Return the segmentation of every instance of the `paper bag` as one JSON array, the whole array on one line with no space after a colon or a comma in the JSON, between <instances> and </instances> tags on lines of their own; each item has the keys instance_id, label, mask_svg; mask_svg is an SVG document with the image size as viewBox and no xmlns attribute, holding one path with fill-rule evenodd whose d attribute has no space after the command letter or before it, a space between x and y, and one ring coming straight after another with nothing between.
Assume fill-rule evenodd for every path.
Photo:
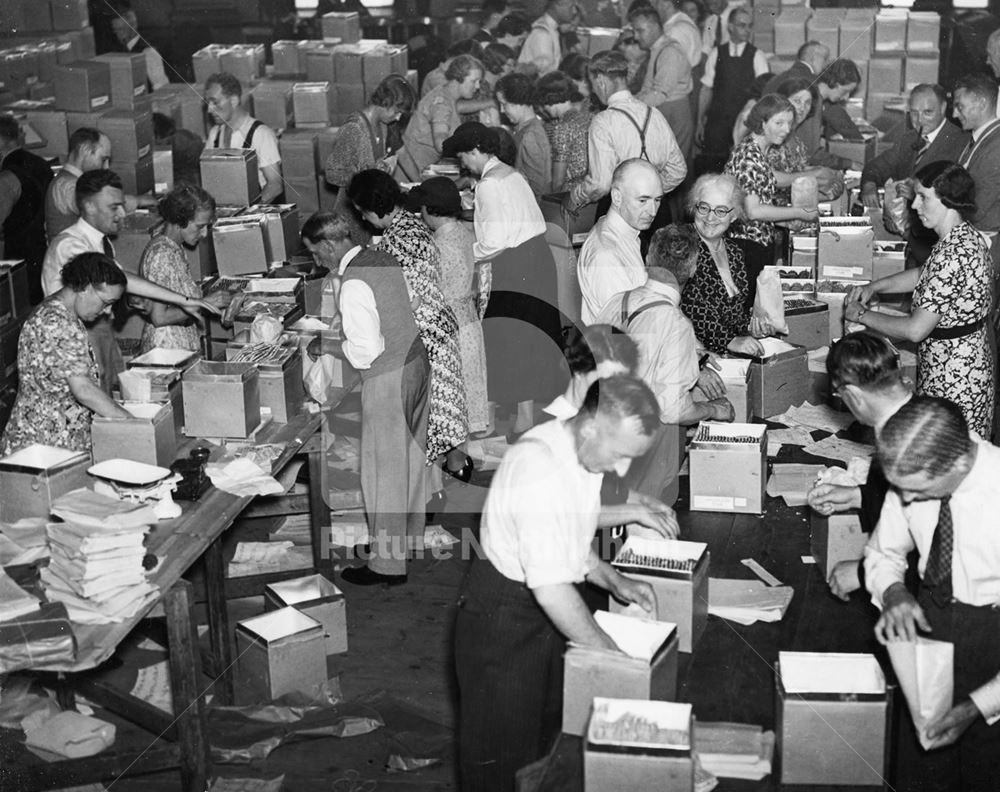
<instances>
[{"instance_id":1,"label":"paper bag","mask_svg":"<svg viewBox=\"0 0 1000 792\"><path fill-rule=\"evenodd\" d=\"M818 186L816 176L799 176L794 178L791 185L791 202L793 207L817 210L818 204Z\"/></svg>"},{"instance_id":2,"label":"paper bag","mask_svg":"<svg viewBox=\"0 0 1000 792\"><path fill-rule=\"evenodd\" d=\"M771 270L764 270L757 277L757 289L753 309L753 316L768 322L777 334L788 334L789 330L785 319L784 308L784 300L778 272Z\"/></svg>"},{"instance_id":3,"label":"paper bag","mask_svg":"<svg viewBox=\"0 0 1000 792\"><path fill-rule=\"evenodd\" d=\"M909 219L909 202L904 198L897 196L896 182L892 179L885 182L883 200L883 212L884 224L889 231L903 236L907 234Z\"/></svg>"},{"instance_id":4,"label":"paper bag","mask_svg":"<svg viewBox=\"0 0 1000 792\"><path fill-rule=\"evenodd\" d=\"M916 642L892 642L887 645L888 653L908 705L922 747L927 750L936 746L926 735L927 726L937 721L951 709L953 701L953 671L954 647L952 643L932 640L919 637Z\"/></svg>"},{"instance_id":5,"label":"paper bag","mask_svg":"<svg viewBox=\"0 0 1000 792\"><path fill-rule=\"evenodd\" d=\"M307 392L311 398L321 405L325 405L329 399L329 390L335 380L335 369L337 361L332 355L321 355L309 363L309 367L304 376L304 384Z\"/></svg>"}]
</instances>

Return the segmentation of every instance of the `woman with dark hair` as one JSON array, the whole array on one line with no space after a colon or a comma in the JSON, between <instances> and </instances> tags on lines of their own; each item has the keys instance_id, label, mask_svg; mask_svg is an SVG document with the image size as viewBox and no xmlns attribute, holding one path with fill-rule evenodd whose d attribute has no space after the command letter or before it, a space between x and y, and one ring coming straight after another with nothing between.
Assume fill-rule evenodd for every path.
<instances>
[{"instance_id":1,"label":"woman with dark hair","mask_svg":"<svg viewBox=\"0 0 1000 792\"><path fill-rule=\"evenodd\" d=\"M992 264L986 239L968 222L975 211L975 183L967 171L954 163L939 161L925 166L916 173L916 196L912 205L925 227L936 232L939 238L922 268L906 270L851 290L847 298L844 318L891 337L918 342L917 394L948 398L960 406L971 429L985 439L991 435L994 400L995 355L991 354L986 327L992 301ZM906 316L892 316L870 309L880 293L912 293L910 313Z\"/></svg>"},{"instance_id":2,"label":"woman with dark hair","mask_svg":"<svg viewBox=\"0 0 1000 792\"><path fill-rule=\"evenodd\" d=\"M102 253L82 253L68 262L61 270L62 287L36 308L20 330L17 359L19 379L17 396L0 444L0 455L7 455L35 443L79 451L90 452L92 414L114 418L130 418L130 414L100 388L98 368L85 325L104 315L110 316L112 307L124 294L127 282L126 275L109 256Z\"/></svg>"},{"instance_id":3,"label":"woman with dark hair","mask_svg":"<svg viewBox=\"0 0 1000 792\"><path fill-rule=\"evenodd\" d=\"M517 149L515 167L524 176L536 197L549 193L552 186L552 150L543 123L534 110L537 99L534 80L526 74L516 72L503 77L497 82L496 91L501 111L514 125L514 138Z\"/></svg>"},{"instance_id":4,"label":"woman with dark hair","mask_svg":"<svg viewBox=\"0 0 1000 792\"><path fill-rule=\"evenodd\" d=\"M748 133L734 149L725 167L725 172L734 175L745 195L744 206L744 217L735 224L732 236L742 245L749 281L748 299L752 305L756 289L756 278L765 267L774 263L775 222L794 221L813 222L819 214L815 208L778 207L774 205L777 183L774 172L767 160L767 153L772 147L781 145L791 132L795 109L787 98L776 94L766 94L751 110L747 118Z\"/></svg>"},{"instance_id":5,"label":"woman with dark hair","mask_svg":"<svg viewBox=\"0 0 1000 792\"><path fill-rule=\"evenodd\" d=\"M463 123L445 143L444 152L449 156L457 156L465 168L479 179L475 194L475 255L477 262L492 262L493 285L483 323L487 360L490 403L517 404L517 414L509 440L514 440L534 424L534 400L550 400L562 386L560 369L561 325L557 301L555 261L545 239L546 223L524 176L498 159L499 145L496 133L478 122Z\"/></svg>"},{"instance_id":6,"label":"woman with dark hair","mask_svg":"<svg viewBox=\"0 0 1000 792\"><path fill-rule=\"evenodd\" d=\"M587 101L586 108L593 110L591 90L588 73L590 58L579 53L572 52L563 57L558 70L570 78L575 84L578 91Z\"/></svg>"},{"instance_id":7,"label":"woman with dark hair","mask_svg":"<svg viewBox=\"0 0 1000 792\"><path fill-rule=\"evenodd\" d=\"M588 164L588 132L592 115L586 107L587 99L579 90L575 81L561 71L553 71L539 78L535 86L537 103L551 120L550 132L552 155L552 191L559 192L571 189L574 183L586 175Z\"/></svg>"},{"instance_id":8,"label":"woman with dark hair","mask_svg":"<svg viewBox=\"0 0 1000 792\"><path fill-rule=\"evenodd\" d=\"M214 219L216 205L212 196L200 187L181 183L160 200L159 209L163 224L147 245L140 260L139 274L151 282L190 298L200 298L202 293L190 273L185 247L194 248L205 238ZM147 322L142 331L140 353L157 347L197 351L201 349L199 328L196 320L190 313L177 306L149 299L145 313ZM223 307L228 296L220 292L207 298L218 307Z\"/></svg>"},{"instance_id":9,"label":"woman with dark hair","mask_svg":"<svg viewBox=\"0 0 1000 792\"><path fill-rule=\"evenodd\" d=\"M491 90L495 88L497 81L502 77L513 72L516 66L516 53L510 48L503 44L493 42L486 45L482 54L482 62L485 69L484 87L488 85Z\"/></svg>"},{"instance_id":10,"label":"woman with dark hair","mask_svg":"<svg viewBox=\"0 0 1000 792\"><path fill-rule=\"evenodd\" d=\"M467 467L467 456L460 450L468 435L468 415L458 342L459 324L442 291L440 255L428 228L419 217L404 207L404 198L397 181L380 170L367 170L355 175L348 188L348 197L362 218L381 232L381 239L374 248L396 257L402 268L413 305L414 318L430 360L431 372L427 437L427 458L430 465L441 455L446 455L445 465L448 472L457 473ZM442 489L435 468L431 472L431 491L438 494Z\"/></svg>"}]
</instances>

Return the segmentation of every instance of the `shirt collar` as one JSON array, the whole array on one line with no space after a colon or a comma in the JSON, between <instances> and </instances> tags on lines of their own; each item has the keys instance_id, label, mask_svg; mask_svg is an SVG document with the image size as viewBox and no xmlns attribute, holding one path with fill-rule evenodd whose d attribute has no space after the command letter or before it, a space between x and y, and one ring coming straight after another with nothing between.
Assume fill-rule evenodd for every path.
<instances>
[{"instance_id":1,"label":"shirt collar","mask_svg":"<svg viewBox=\"0 0 1000 792\"><path fill-rule=\"evenodd\" d=\"M748 42L736 43L731 38L728 42L729 50L730 54L735 57L739 57L744 52Z\"/></svg>"},{"instance_id":2,"label":"shirt collar","mask_svg":"<svg viewBox=\"0 0 1000 792\"><path fill-rule=\"evenodd\" d=\"M539 26L544 27L552 31L558 31L558 24L554 18L546 12L536 22Z\"/></svg>"},{"instance_id":3,"label":"shirt collar","mask_svg":"<svg viewBox=\"0 0 1000 792\"><path fill-rule=\"evenodd\" d=\"M639 231L629 225L622 215L612 206L605 215L606 219L605 226L611 226L611 230L628 237L637 239L639 235Z\"/></svg>"},{"instance_id":4,"label":"shirt collar","mask_svg":"<svg viewBox=\"0 0 1000 792\"><path fill-rule=\"evenodd\" d=\"M933 142L937 136L941 131L947 122L947 118L943 118L940 124L933 130L928 133L924 136L927 141L927 145Z\"/></svg>"},{"instance_id":5,"label":"shirt collar","mask_svg":"<svg viewBox=\"0 0 1000 792\"><path fill-rule=\"evenodd\" d=\"M103 242L106 235L93 226L82 217L80 217L75 224L75 226L79 232L97 252L103 252Z\"/></svg>"},{"instance_id":6,"label":"shirt collar","mask_svg":"<svg viewBox=\"0 0 1000 792\"><path fill-rule=\"evenodd\" d=\"M481 175L481 178L485 176L488 172L492 170L496 167L502 163L497 156L491 156L487 161L483 168Z\"/></svg>"},{"instance_id":7,"label":"shirt collar","mask_svg":"<svg viewBox=\"0 0 1000 792\"><path fill-rule=\"evenodd\" d=\"M993 118L972 131L972 139L974 143L978 142L989 128L998 123L998 119Z\"/></svg>"},{"instance_id":8,"label":"shirt collar","mask_svg":"<svg viewBox=\"0 0 1000 792\"><path fill-rule=\"evenodd\" d=\"M959 495L982 486L993 487L994 483L990 479L990 467L987 456L990 451L989 443L973 435L973 440L977 446L976 458L971 469L964 479L960 482L953 495Z\"/></svg>"},{"instance_id":9,"label":"shirt collar","mask_svg":"<svg viewBox=\"0 0 1000 792\"><path fill-rule=\"evenodd\" d=\"M667 283L651 278L647 278L645 285L648 289L667 298L671 304L675 306L680 304L681 295L676 285Z\"/></svg>"},{"instance_id":10,"label":"shirt collar","mask_svg":"<svg viewBox=\"0 0 1000 792\"><path fill-rule=\"evenodd\" d=\"M78 167L70 163L65 163L62 167L62 169L71 175L77 178L82 175L83 171Z\"/></svg>"},{"instance_id":11,"label":"shirt collar","mask_svg":"<svg viewBox=\"0 0 1000 792\"><path fill-rule=\"evenodd\" d=\"M363 249L361 245L356 245L345 253L340 262L338 269L338 275L343 276L347 268L350 264Z\"/></svg>"},{"instance_id":12,"label":"shirt collar","mask_svg":"<svg viewBox=\"0 0 1000 792\"><path fill-rule=\"evenodd\" d=\"M577 414L578 410L564 395L559 395L548 405L542 411L560 420L565 420L571 418Z\"/></svg>"},{"instance_id":13,"label":"shirt collar","mask_svg":"<svg viewBox=\"0 0 1000 792\"><path fill-rule=\"evenodd\" d=\"M815 74L815 72L813 68L812 68L810 64L804 61L797 61L797 62L802 64L808 70L810 74Z\"/></svg>"},{"instance_id":14,"label":"shirt collar","mask_svg":"<svg viewBox=\"0 0 1000 792\"><path fill-rule=\"evenodd\" d=\"M611 94L608 98L608 106L626 101L632 97L631 93L628 89L624 89Z\"/></svg>"},{"instance_id":15,"label":"shirt collar","mask_svg":"<svg viewBox=\"0 0 1000 792\"><path fill-rule=\"evenodd\" d=\"M135 45L140 41L140 37L141 36L137 35L130 39L127 45L127 48L130 52Z\"/></svg>"}]
</instances>

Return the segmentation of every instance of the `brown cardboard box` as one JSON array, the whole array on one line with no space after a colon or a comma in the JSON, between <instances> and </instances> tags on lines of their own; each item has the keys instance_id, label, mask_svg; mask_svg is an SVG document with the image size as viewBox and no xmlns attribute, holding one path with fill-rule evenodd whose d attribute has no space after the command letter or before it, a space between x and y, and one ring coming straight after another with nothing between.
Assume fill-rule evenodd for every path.
<instances>
[{"instance_id":1,"label":"brown cardboard box","mask_svg":"<svg viewBox=\"0 0 1000 792\"><path fill-rule=\"evenodd\" d=\"M111 91L112 106L130 108L134 106L136 98L147 95L147 82L146 63L144 55L140 53L108 53L97 56L94 60L108 64L110 69Z\"/></svg>"},{"instance_id":2,"label":"brown cardboard box","mask_svg":"<svg viewBox=\"0 0 1000 792\"><path fill-rule=\"evenodd\" d=\"M334 56L338 87L348 85L363 86L362 56L365 50L360 43L336 45Z\"/></svg>"},{"instance_id":3,"label":"brown cardboard box","mask_svg":"<svg viewBox=\"0 0 1000 792\"><path fill-rule=\"evenodd\" d=\"M783 8L779 15L775 19L774 31L775 37L775 54L781 56L794 56L806 39L806 24L811 14L808 9L793 7L787 9Z\"/></svg>"},{"instance_id":4,"label":"brown cardboard box","mask_svg":"<svg viewBox=\"0 0 1000 792\"><path fill-rule=\"evenodd\" d=\"M126 193L134 195L142 195L152 192L155 186L152 151L146 157L132 161L123 161L113 160L110 164L110 168L120 176Z\"/></svg>"},{"instance_id":5,"label":"brown cardboard box","mask_svg":"<svg viewBox=\"0 0 1000 792\"><path fill-rule=\"evenodd\" d=\"M252 92L254 117L275 131L282 130L290 126L294 117L292 110L292 88L294 83L290 81L265 81L257 85Z\"/></svg>"},{"instance_id":6,"label":"brown cardboard box","mask_svg":"<svg viewBox=\"0 0 1000 792\"><path fill-rule=\"evenodd\" d=\"M190 272L196 283L217 273L217 266L215 258L212 235L208 235L206 238L202 239L197 248L185 250Z\"/></svg>"},{"instance_id":7,"label":"brown cardboard box","mask_svg":"<svg viewBox=\"0 0 1000 792\"><path fill-rule=\"evenodd\" d=\"M301 412L305 397L303 378L303 362L300 350L296 347L288 347L282 354L281 359L256 364L260 375L259 386L261 407L269 409L271 418L276 423L287 423ZM227 360L232 360L244 345L237 343L227 345L226 354Z\"/></svg>"},{"instance_id":8,"label":"brown cardboard box","mask_svg":"<svg viewBox=\"0 0 1000 792\"><path fill-rule=\"evenodd\" d=\"M872 280L877 280L905 270L905 243L894 243L894 249L889 249L889 242L884 249L880 250L877 243L872 262Z\"/></svg>"},{"instance_id":9,"label":"brown cardboard box","mask_svg":"<svg viewBox=\"0 0 1000 792\"><path fill-rule=\"evenodd\" d=\"M113 109L99 117L97 128L111 140L112 158L117 161L128 161L151 157L154 137L153 133L152 110L148 107L139 109Z\"/></svg>"},{"instance_id":10,"label":"brown cardboard box","mask_svg":"<svg viewBox=\"0 0 1000 792\"><path fill-rule=\"evenodd\" d=\"M29 301L28 272L27 266L23 260L0 260L0 273L6 281L10 295L9 306L14 319L21 319L26 318L33 308ZM3 313L3 298L0 294L0 313Z\"/></svg>"},{"instance_id":11,"label":"brown cardboard box","mask_svg":"<svg viewBox=\"0 0 1000 792\"><path fill-rule=\"evenodd\" d=\"M937 53L922 56L916 55L907 55L905 60L904 83L904 90L908 93L916 86L923 83L933 84L938 82L940 65Z\"/></svg>"},{"instance_id":12,"label":"brown cardboard box","mask_svg":"<svg viewBox=\"0 0 1000 792\"><path fill-rule=\"evenodd\" d=\"M856 510L835 514L825 517L810 509L811 539L811 552L824 579L828 579L836 565L844 561L859 561L863 556L864 548L870 536L862 532L860 518Z\"/></svg>"},{"instance_id":13,"label":"brown cardboard box","mask_svg":"<svg viewBox=\"0 0 1000 792\"><path fill-rule=\"evenodd\" d=\"M279 150L282 160L282 176L287 181L302 181L307 180L313 184L319 170L317 166L317 149L318 133L314 130L289 130L279 139ZM299 201L288 194L289 199L299 204Z\"/></svg>"},{"instance_id":14,"label":"brown cardboard box","mask_svg":"<svg viewBox=\"0 0 1000 792\"><path fill-rule=\"evenodd\" d=\"M149 243L153 232L162 222L158 215L144 209L127 214L124 219L120 229L113 241L116 259L125 271L134 274L138 273L142 254Z\"/></svg>"},{"instance_id":15,"label":"brown cardboard box","mask_svg":"<svg viewBox=\"0 0 1000 792\"><path fill-rule=\"evenodd\" d=\"M813 301L813 305L793 308L786 306L785 317L789 330L788 334L785 338L788 342L809 350L819 349L830 344L829 306L823 302Z\"/></svg>"},{"instance_id":16,"label":"brown cardboard box","mask_svg":"<svg viewBox=\"0 0 1000 792\"><path fill-rule=\"evenodd\" d=\"M49 0L51 12L52 29L58 31L78 30L89 26L88 0Z\"/></svg>"},{"instance_id":17,"label":"brown cardboard box","mask_svg":"<svg viewBox=\"0 0 1000 792\"><path fill-rule=\"evenodd\" d=\"M874 23L873 14L867 9L848 9L840 21L838 57L850 59L856 61L867 61L874 50Z\"/></svg>"},{"instance_id":18,"label":"brown cardboard box","mask_svg":"<svg viewBox=\"0 0 1000 792\"><path fill-rule=\"evenodd\" d=\"M653 587L657 602L656 620L676 624L680 651L690 653L704 630L707 619L710 555L704 543L673 540L646 539L632 536L627 539L612 565L620 572L631 578L647 582ZM633 562L636 555L688 560L694 561L694 568L687 572L652 568ZM611 613L620 613L627 607L612 599L610 605Z\"/></svg>"},{"instance_id":19,"label":"brown cardboard box","mask_svg":"<svg viewBox=\"0 0 1000 792\"><path fill-rule=\"evenodd\" d=\"M625 641L618 638L635 638L650 643L661 641L650 657L639 657L592 647L585 647L570 643L564 655L562 732L580 736L586 733L594 697L675 701L678 644L676 624L649 621L599 610L595 615L599 625L621 646Z\"/></svg>"},{"instance_id":20,"label":"brown cardboard box","mask_svg":"<svg viewBox=\"0 0 1000 792\"><path fill-rule=\"evenodd\" d=\"M263 75L262 67L264 55L262 45L244 44L237 44L224 48L219 55L219 63L221 71L230 73L237 77L240 81L245 93L259 76Z\"/></svg>"},{"instance_id":21,"label":"brown cardboard box","mask_svg":"<svg viewBox=\"0 0 1000 792\"><path fill-rule=\"evenodd\" d=\"M177 368L146 367L133 365L137 357L127 361L127 370L118 375L118 391L124 400L147 401L162 403L169 403L172 408L174 433L175 439L182 435L184 417L183 404L183 392L181 380L183 369ZM145 381L149 383L147 396Z\"/></svg>"},{"instance_id":22,"label":"brown cardboard box","mask_svg":"<svg viewBox=\"0 0 1000 792\"><path fill-rule=\"evenodd\" d=\"M217 269L220 275L228 277L265 273L268 267L267 249L265 241L265 220L259 217L253 218L236 217L219 219L213 226L213 243Z\"/></svg>"},{"instance_id":23,"label":"brown cardboard box","mask_svg":"<svg viewBox=\"0 0 1000 792\"><path fill-rule=\"evenodd\" d=\"M825 217L820 219L820 228L818 240L818 263L817 276L819 280L871 280L871 264L873 256L874 235L870 217Z\"/></svg>"},{"instance_id":24,"label":"brown cardboard box","mask_svg":"<svg viewBox=\"0 0 1000 792\"><path fill-rule=\"evenodd\" d=\"M323 178L314 176L307 179L284 177L286 189L285 193L286 199L293 201L297 207L301 217L307 217L319 210L320 206L319 200L318 179Z\"/></svg>"},{"instance_id":25,"label":"brown cardboard box","mask_svg":"<svg viewBox=\"0 0 1000 792\"><path fill-rule=\"evenodd\" d=\"M902 90L903 76L903 56L877 54L871 58L869 62L868 83L871 88L877 88L879 93L888 93L897 94ZM870 106L869 115L877 117Z\"/></svg>"},{"instance_id":26,"label":"brown cardboard box","mask_svg":"<svg viewBox=\"0 0 1000 792\"><path fill-rule=\"evenodd\" d=\"M33 153L48 158L64 156L68 151L68 130L66 113L58 110L34 110L26 113L26 120L46 142L45 147L38 149L33 149Z\"/></svg>"},{"instance_id":27,"label":"brown cardboard box","mask_svg":"<svg viewBox=\"0 0 1000 792\"><path fill-rule=\"evenodd\" d=\"M808 357L805 348L795 347L763 359L755 358L751 364L748 378L752 415L757 418L768 418L782 413L790 407L802 404L808 398L809 390Z\"/></svg>"},{"instance_id":28,"label":"brown cardboard box","mask_svg":"<svg viewBox=\"0 0 1000 792\"><path fill-rule=\"evenodd\" d=\"M218 437L245 438L252 434L261 422L258 372L254 364L213 361L200 361L185 372L182 379L185 423L184 433L190 437Z\"/></svg>"},{"instance_id":29,"label":"brown cardboard box","mask_svg":"<svg viewBox=\"0 0 1000 792\"><path fill-rule=\"evenodd\" d=\"M336 44L321 44L305 51L304 64L304 71L308 82L321 82L325 81L333 84L337 82L336 61Z\"/></svg>"},{"instance_id":30,"label":"brown cardboard box","mask_svg":"<svg viewBox=\"0 0 1000 792\"><path fill-rule=\"evenodd\" d=\"M195 83L201 90L209 76L222 71L221 56L226 47L216 44L210 44L193 53L191 57Z\"/></svg>"},{"instance_id":31,"label":"brown cardboard box","mask_svg":"<svg viewBox=\"0 0 1000 792\"><path fill-rule=\"evenodd\" d=\"M49 518L52 502L67 492L90 485L92 481L86 470L92 465L90 454L85 452L75 452L43 445L31 445L0 460L0 519L10 524L24 518Z\"/></svg>"},{"instance_id":32,"label":"brown cardboard box","mask_svg":"<svg viewBox=\"0 0 1000 792\"><path fill-rule=\"evenodd\" d=\"M325 128L330 125L334 110L334 95L332 82L305 82L295 84L292 93L293 109L296 126L313 125L318 125Z\"/></svg>"},{"instance_id":33,"label":"brown cardboard box","mask_svg":"<svg viewBox=\"0 0 1000 792\"><path fill-rule=\"evenodd\" d=\"M831 341L844 336L844 306L847 294L846 290L857 282L846 282L822 281L817 284L816 299L827 304L829 311L830 333Z\"/></svg>"},{"instance_id":34,"label":"brown cardboard box","mask_svg":"<svg viewBox=\"0 0 1000 792\"><path fill-rule=\"evenodd\" d=\"M350 114L362 110L369 92L364 86L356 85L338 85L337 92L336 110L333 119L333 123L338 126L342 125Z\"/></svg>"},{"instance_id":35,"label":"brown cardboard box","mask_svg":"<svg viewBox=\"0 0 1000 792\"><path fill-rule=\"evenodd\" d=\"M119 458L168 468L175 460L177 453L177 440L172 406L169 402L161 403L126 402L122 406L134 416L129 419L117 419L95 416L92 425L93 457L95 462Z\"/></svg>"},{"instance_id":36,"label":"brown cardboard box","mask_svg":"<svg viewBox=\"0 0 1000 792\"><path fill-rule=\"evenodd\" d=\"M353 43L361 40L360 18L358 12L332 12L324 14L320 19L323 40L334 40L338 43Z\"/></svg>"},{"instance_id":37,"label":"brown cardboard box","mask_svg":"<svg viewBox=\"0 0 1000 792\"><path fill-rule=\"evenodd\" d=\"M184 84L169 84L153 92L150 96L153 110L169 116L174 120L177 127L189 130L203 138L206 136L206 126L204 102L198 89Z\"/></svg>"},{"instance_id":38,"label":"brown cardboard box","mask_svg":"<svg viewBox=\"0 0 1000 792\"><path fill-rule=\"evenodd\" d=\"M67 130L68 136L72 136L73 132L82 127L97 128L99 119L104 113L109 111L109 109L89 112L78 112L66 111Z\"/></svg>"},{"instance_id":39,"label":"brown cardboard box","mask_svg":"<svg viewBox=\"0 0 1000 792\"><path fill-rule=\"evenodd\" d=\"M386 42L378 42L378 44L365 51L362 58L362 82L367 92L373 92L380 82L391 74L405 74L408 67L408 55L406 45L391 45Z\"/></svg>"},{"instance_id":40,"label":"brown cardboard box","mask_svg":"<svg viewBox=\"0 0 1000 792\"><path fill-rule=\"evenodd\" d=\"M937 54L940 50L940 31L941 23L940 14L936 12L923 12L909 11L907 18L907 26L906 49L908 56L916 53Z\"/></svg>"},{"instance_id":41,"label":"brown cardboard box","mask_svg":"<svg viewBox=\"0 0 1000 792\"><path fill-rule=\"evenodd\" d=\"M668 702L599 698L594 701L593 711L584 740L584 789L588 792L621 792L625 790L662 790L672 792L691 792L694 788L694 763L692 753L692 705ZM603 724L619 722L624 719L640 719L684 737L680 744L654 744L607 739L609 731Z\"/></svg>"},{"instance_id":42,"label":"brown cardboard box","mask_svg":"<svg viewBox=\"0 0 1000 792\"><path fill-rule=\"evenodd\" d=\"M702 422L689 448L690 509L694 511L718 511L757 514L763 513L767 457L766 427L761 424ZM729 437L751 437L754 442L729 442Z\"/></svg>"},{"instance_id":43,"label":"brown cardboard box","mask_svg":"<svg viewBox=\"0 0 1000 792\"><path fill-rule=\"evenodd\" d=\"M348 652L348 640L346 620L346 603L342 591L320 573L300 578L270 584L265 587L264 594L265 611L269 611L290 606L320 623L323 628L327 656Z\"/></svg>"},{"instance_id":44,"label":"brown cardboard box","mask_svg":"<svg viewBox=\"0 0 1000 792\"><path fill-rule=\"evenodd\" d=\"M806 40L814 40L826 45L831 53L837 53L839 49L839 35L841 16L839 9L817 9L806 22Z\"/></svg>"},{"instance_id":45,"label":"brown cardboard box","mask_svg":"<svg viewBox=\"0 0 1000 792\"><path fill-rule=\"evenodd\" d=\"M50 82L54 80L55 68L59 63L57 45L49 41L40 41L36 43L18 45L18 49L33 52L36 58L36 74L39 81L44 82Z\"/></svg>"},{"instance_id":46,"label":"brown cardboard box","mask_svg":"<svg viewBox=\"0 0 1000 792\"><path fill-rule=\"evenodd\" d=\"M900 53L906 51L907 10L887 8L879 10L875 17L874 34L874 51L879 52L887 52Z\"/></svg>"},{"instance_id":47,"label":"brown cardboard box","mask_svg":"<svg viewBox=\"0 0 1000 792\"><path fill-rule=\"evenodd\" d=\"M272 262L288 261L300 248L299 233L300 222L298 210L294 204L256 204L240 212L239 216L258 215L263 217L265 224L265 241L267 261Z\"/></svg>"},{"instance_id":48,"label":"brown cardboard box","mask_svg":"<svg viewBox=\"0 0 1000 792\"><path fill-rule=\"evenodd\" d=\"M305 74L305 63L300 58L300 41L292 40L279 40L272 43L272 54L275 77L297 77Z\"/></svg>"},{"instance_id":49,"label":"brown cardboard box","mask_svg":"<svg viewBox=\"0 0 1000 792\"><path fill-rule=\"evenodd\" d=\"M775 664L776 686L776 721L777 752L780 757L780 783L785 784L810 784L882 787L886 765L890 717L891 695L878 662L873 655L795 652L779 652L779 661Z\"/></svg>"},{"instance_id":50,"label":"brown cardboard box","mask_svg":"<svg viewBox=\"0 0 1000 792\"><path fill-rule=\"evenodd\" d=\"M827 140L827 148L830 153L850 160L855 168L860 170L868 161L874 158L877 136L872 136L862 141L852 141L839 138L831 138Z\"/></svg>"},{"instance_id":51,"label":"brown cardboard box","mask_svg":"<svg viewBox=\"0 0 1000 792\"><path fill-rule=\"evenodd\" d=\"M326 657L323 628L319 622L291 607L287 607L238 622L236 630L237 658L237 704L269 703L287 693L306 692L326 681Z\"/></svg>"},{"instance_id":52,"label":"brown cardboard box","mask_svg":"<svg viewBox=\"0 0 1000 792\"><path fill-rule=\"evenodd\" d=\"M260 194L260 187L256 152L252 149L206 149L201 153L200 164L202 184L210 186L212 194L219 203L246 206L256 201Z\"/></svg>"},{"instance_id":53,"label":"brown cardboard box","mask_svg":"<svg viewBox=\"0 0 1000 792\"><path fill-rule=\"evenodd\" d=\"M317 177L318 208L322 211L335 211L337 195L332 187L326 183L325 177L321 175Z\"/></svg>"},{"instance_id":54,"label":"brown cardboard box","mask_svg":"<svg viewBox=\"0 0 1000 792\"><path fill-rule=\"evenodd\" d=\"M77 61L56 67L55 81L56 105L58 109L83 112L110 108L110 68L107 64L94 61Z\"/></svg>"},{"instance_id":55,"label":"brown cardboard box","mask_svg":"<svg viewBox=\"0 0 1000 792\"><path fill-rule=\"evenodd\" d=\"M598 52L612 49L620 36L621 30L616 28L598 27L583 27L576 30L582 42L583 50L589 58Z\"/></svg>"}]
</instances>

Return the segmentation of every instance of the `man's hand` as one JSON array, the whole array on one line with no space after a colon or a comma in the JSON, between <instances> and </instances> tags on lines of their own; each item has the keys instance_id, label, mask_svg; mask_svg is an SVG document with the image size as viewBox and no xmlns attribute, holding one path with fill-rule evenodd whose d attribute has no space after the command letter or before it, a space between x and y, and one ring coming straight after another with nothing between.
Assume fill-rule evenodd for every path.
<instances>
[{"instance_id":1,"label":"man's hand","mask_svg":"<svg viewBox=\"0 0 1000 792\"><path fill-rule=\"evenodd\" d=\"M616 572L615 577L610 580L609 592L619 601L625 603L635 603L642 607L650 617L655 617L657 612L657 606L655 594L651 585L643 581L634 580Z\"/></svg>"},{"instance_id":2,"label":"man's hand","mask_svg":"<svg viewBox=\"0 0 1000 792\"><path fill-rule=\"evenodd\" d=\"M914 199L916 194L913 179L905 179L896 182L895 187L896 197L910 202Z\"/></svg>"},{"instance_id":3,"label":"man's hand","mask_svg":"<svg viewBox=\"0 0 1000 792\"><path fill-rule=\"evenodd\" d=\"M737 336L727 346L728 350L735 353L756 357L763 355L764 349L760 342L749 336Z\"/></svg>"},{"instance_id":4,"label":"man's hand","mask_svg":"<svg viewBox=\"0 0 1000 792\"><path fill-rule=\"evenodd\" d=\"M979 710L971 699L967 698L956 705L940 719L926 727L926 735L928 739L933 741L933 749L953 744L975 721L980 715Z\"/></svg>"},{"instance_id":5,"label":"man's hand","mask_svg":"<svg viewBox=\"0 0 1000 792\"><path fill-rule=\"evenodd\" d=\"M725 398L712 400L709 404L712 406L714 420L725 422L732 422L735 418L735 409L731 402Z\"/></svg>"},{"instance_id":6,"label":"man's hand","mask_svg":"<svg viewBox=\"0 0 1000 792\"><path fill-rule=\"evenodd\" d=\"M878 641L883 644L895 641L911 642L916 640L919 630L931 633L931 627L922 609L902 583L895 583L889 587L883 595L883 612L875 627L875 634Z\"/></svg>"},{"instance_id":7,"label":"man's hand","mask_svg":"<svg viewBox=\"0 0 1000 792\"><path fill-rule=\"evenodd\" d=\"M709 400L724 398L727 392L725 384L717 372L712 366L718 364L710 357L704 368L701 369L697 381L697 385Z\"/></svg>"},{"instance_id":8,"label":"man's hand","mask_svg":"<svg viewBox=\"0 0 1000 792\"><path fill-rule=\"evenodd\" d=\"M807 502L818 514L829 515L835 512L840 512L861 507L861 491L859 486L848 486L824 483L816 485L807 495Z\"/></svg>"},{"instance_id":9,"label":"man's hand","mask_svg":"<svg viewBox=\"0 0 1000 792\"><path fill-rule=\"evenodd\" d=\"M858 570L859 560L845 561L836 564L827 581L832 594L841 600L847 602L851 593L860 589L861 585Z\"/></svg>"},{"instance_id":10,"label":"man's hand","mask_svg":"<svg viewBox=\"0 0 1000 792\"><path fill-rule=\"evenodd\" d=\"M880 209L881 205L875 185L867 183L861 193L861 199L864 206L870 209Z\"/></svg>"},{"instance_id":11,"label":"man's hand","mask_svg":"<svg viewBox=\"0 0 1000 792\"><path fill-rule=\"evenodd\" d=\"M679 528L674 510L658 499L633 490L629 493L627 504L633 508L634 512L630 521L650 529L667 539L676 539L679 535Z\"/></svg>"}]
</instances>

